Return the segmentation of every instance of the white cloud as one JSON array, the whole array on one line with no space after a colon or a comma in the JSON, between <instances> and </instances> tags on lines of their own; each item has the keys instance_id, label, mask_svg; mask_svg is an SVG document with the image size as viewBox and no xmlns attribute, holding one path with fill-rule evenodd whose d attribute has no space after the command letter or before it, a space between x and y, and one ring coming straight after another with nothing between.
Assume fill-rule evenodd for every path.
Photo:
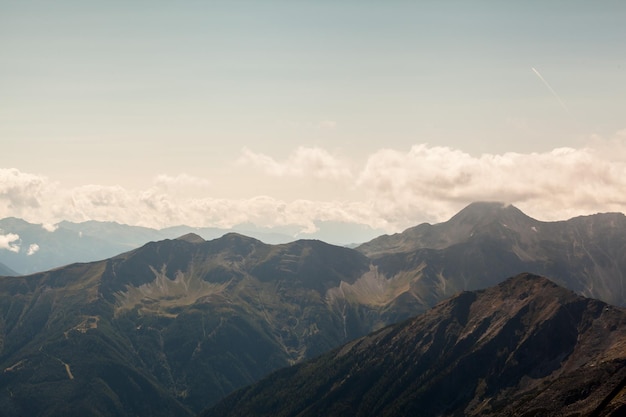
<instances>
[{"instance_id":1,"label":"white cloud","mask_svg":"<svg viewBox=\"0 0 626 417\"><path fill-rule=\"evenodd\" d=\"M266 227L279 226L298 226L302 232L315 231L315 221L335 221L364 224L392 232L426 221L437 222L446 220L467 204L481 199L514 204L530 215L542 220L566 219L577 215L611 211L626 212L626 135L621 132L611 138L592 137L587 147L577 148L561 148L541 153L511 153L472 155L458 149L420 144L407 150L383 149L374 152L359 168L356 161L340 158L321 148L298 148L282 161L267 155L245 149L239 163L252 165L273 176L288 176L308 186L315 183L303 181L311 178L324 179L323 187L333 187L343 199L319 200L256 195L253 185L246 198L222 198L208 195L210 181L185 174L158 176L146 189L134 190L120 186L89 185L65 189L43 177L14 170L0 170L0 175L10 179L11 185L0 182L0 217L16 216L32 222L52 225L62 220L79 221L92 220L109 221L160 228L175 225L230 227L245 223ZM19 251L19 235L3 235L0 240L1 248ZM181 193L179 187L190 187L193 192Z\"/></svg>"},{"instance_id":2,"label":"white cloud","mask_svg":"<svg viewBox=\"0 0 626 417\"><path fill-rule=\"evenodd\" d=\"M446 219L463 206L473 201L501 201L514 204L543 219L562 219L574 215L599 211L625 211L626 201L622 191L626 188L626 165L623 161L606 159L602 154L591 148L574 149L568 148L555 149L550 152L524 154L516 153L471 155L452 148L415 145L407 152L392 150L381 150L370 156L358 180L359 186L369 190L371 199L375 204L380 215L399 225L407 225L417 217L438 221Z\"/></svg>"},{"instance_id":3,"label":"white cloud","mask_svg":"<svg viewBox=\"0 0 626 417\"><path fill-rule=\"evenodd\" d=\"M20 245L19 243L20 239L19 235L12 233L6 234L0 234L0 249L8 250L17 254L20 250Z\"/></svg>"},{"instance_id":4,"label":"white cloud","mask_svg":"<svg viewBox=\"0 0 626 417\"><path fill-rule=\"evenodd\" d=\"M43 229L51 233L56 231L57 230L59 226L58 224L50 223L45 223L41 224L41 226Z\"/></svg>"},{"instance_id":5,"label":"white cloud","mask_svg":"<svg viewBox=\"0 0 626 417\"><path fill-rule=\"evenodd\" d=\"M285 161L279 162L267 155L260 153L256 153L246 147L242 151L242 155L238 162L243 165L252 165L262 170L268 175L280 177L285 176L304 177L308 176L320 179L335 180L348 179L352 178L352 173L347 163L334 156L324 149L315 147L298 147Z\"/></svg>"},{"instance_id":6,"label":"white cloud","mask_svg":"<svg viewBox=\"0 0 626 417\"><path fill-rule=\"evenodd\" d=\"M188 187L208 188L211 184L210 180L189 175L185 173L180 174L175 176L171 176L164 174L159 175L155 178L154 183L157 187L167 188Z\"/></svg>"},{"instance_id":7,"label":"white cloud","mask_svg":"<svg viewBox=\"0 0 626 417\"><path fill-rule=\"evenodd\" d=\"M14 168L6 169L0 168L0 204L19 214L25 208L39 207L41 198L44 188L48 183L47 178L36 174L24 173Z\"/></svg>"},{"instance_id":8,"label":"white cloud","mask_svg":"<svg viewBox=\"0 0 626 417\"><path fill-rule=\"evenodd\" d=\"M34 254L39 251L40 248L38 244L34 243L35 244L30 244L28 249L27 252L27 256L30 256Z\"/></svg>"}]
</instances>

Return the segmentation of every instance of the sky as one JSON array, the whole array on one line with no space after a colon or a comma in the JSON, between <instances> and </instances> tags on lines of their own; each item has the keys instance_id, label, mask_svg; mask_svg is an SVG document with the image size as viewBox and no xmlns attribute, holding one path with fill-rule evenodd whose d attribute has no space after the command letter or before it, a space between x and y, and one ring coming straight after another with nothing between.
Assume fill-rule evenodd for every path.
<instances>
[{"instance_id":1,"label":"sky","mask_svg":"<svg viewBox=\"0 0 626 417\"><path fill-rule=\"evenodd\" d=\"M538 220L555 220L599 212L626 211L626 3L622 1L371 1L367 0L265 1L0 1L0 218L12 216L48 225L61 221L103 220L158 228L174 225L233 227L241 223L273 228L287 226L309 234L322 222L358 224L391 234L420 223L444 221L472 201L500 201L513 204Z\"/></svg>"}]
</instances>

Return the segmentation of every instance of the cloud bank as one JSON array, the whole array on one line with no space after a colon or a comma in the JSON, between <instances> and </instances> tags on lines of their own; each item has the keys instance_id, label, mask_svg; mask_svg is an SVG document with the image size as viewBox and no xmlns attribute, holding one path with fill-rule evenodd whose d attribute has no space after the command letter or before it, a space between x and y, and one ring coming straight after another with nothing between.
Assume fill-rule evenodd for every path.
<instances>
[{"instance_id":1,"label":"cloud bank","mask_svg":"<svg viewBox=\"0 0 626 417\"><path fill-rule=\"evenodd\" d=\"M549 220L566 218L580 214L602 211L625 211L626 199L622 191L626 185L626 164L618 159L608 160L598 151L590 148L579 149L561 148L544 153L507 153L499 155L487 154L475 157L461 151L444 147L430 147L426 145L416 145L406 153L393 150L383 150L371 155L359 177L359 185L369 191L370 197L383 217L408 219L416 210L424 218L436 220L448 217L462 206L474 201L500 201L513 204L542 219Z\"/></svg>"},{"instance_id":2,"label":"cloud bank","mask_svg":"<svg viewBox=\"0 0 626 417\"><path fill-rule=\"evenodd\" d=\"M46 177L34 174L24 173L14 168L9 169L0 169L0 201L4 203L7 209L14 213L19 214L23 210L31 209L40 207L40 199L45 187L52 185Z\"/></svg>"},{"instance_id":3,"label":"cloud bank","mask_svg":"<svg viewBox=\"0 0 626 417\"><path fill-rule=\"evenodd\" d=\"M472 201L499 201L515 205L539 220L555 220L599 212L626 212L626 130L609 139L591 138L589 146L577 149L561 148L541 153L512 153L471 155L458 149L418 143L408 150L382 149L372 153L363 162L337 156L322 148L297 148L283 160L245 148L236 164L254 171L254 181L278 181L314 179L346 191L346 199L327 201L296 199L290 200L255 194L254 186L247 198L233 199L209 195L214 179L193 177L186 174L157 176L144 190L132 190L121 186L86 185L67 189L43 176L12 169L0 169L0 217L17 216L32 222L53 224L61 220L82 221L93 219L160 228L175 225L230 227L245 223L266 227L297 225L303 233L315 231L318 221L335 221L363 224L393 232L427 221L432 223L446 220ZM0 247L16 249L16 238L11 235L0 236ZM180 188L192 189L193 193L180 194Z\"/></svg>"}]
</instances>

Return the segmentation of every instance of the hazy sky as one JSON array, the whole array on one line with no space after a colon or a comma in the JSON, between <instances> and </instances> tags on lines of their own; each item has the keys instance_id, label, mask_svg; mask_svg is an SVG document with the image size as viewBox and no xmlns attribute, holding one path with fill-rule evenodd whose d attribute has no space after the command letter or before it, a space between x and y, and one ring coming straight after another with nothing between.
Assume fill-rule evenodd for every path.
<instances>
[{"instance_id":1,"label":"hazy sky","mask_svg":"<svg viewBox=\"0 0 626 417\"><path fill-rule=\"evenodd\" d=\"M230 226L247 221L266 226L293 224L311 231L316 220L359 222L391 232L422 222L443 221L472 200L496 200L512 203L536 218L548 220L601 211L626 211L626 2L620 1L276 1L0 1L0 217L15 216L42 223L94 219L161 227L181 223L197 226Z\"/></svg>"}]
</instances>

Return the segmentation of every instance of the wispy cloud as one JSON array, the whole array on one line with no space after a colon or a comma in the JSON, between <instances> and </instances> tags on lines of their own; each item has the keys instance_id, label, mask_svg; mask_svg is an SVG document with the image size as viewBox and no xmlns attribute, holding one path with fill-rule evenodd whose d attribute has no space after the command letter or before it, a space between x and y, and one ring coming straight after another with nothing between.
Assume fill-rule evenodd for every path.
<instances>
[{"instance_id":1,"label":"wispy cloud","mask_svg":"<svg viewBox=\"0 0 626 417\"><path fill-rule=\"evenodd\" d=\"M242 149L242 154L238 162L243 165L251 165L263 170L266 174L274 176L293 176L300 177L309 176L320 179L328 179L332 180L347 179L352 178L352 173L349 168L347 162L341 160L324 149L315 147L299 147L285 160L280 162L269 156L261 153L256 153L247 148Z\"/></svg>"},{"instance_id":2,"label":"wispy cloud","mask_svg":"<svg viewBox=\"0 0 626 417\"><path fill-rule=\"evenodd\" d=\"M192 176L185 173L182 173L175 176L171 176L166 174L162 174L157 176L154 181L154 184L159 187L163 187L167 188L172 187L190 187L207 188L211 186L211 183L208 179Z\"/></svg>"}]
</instances>

